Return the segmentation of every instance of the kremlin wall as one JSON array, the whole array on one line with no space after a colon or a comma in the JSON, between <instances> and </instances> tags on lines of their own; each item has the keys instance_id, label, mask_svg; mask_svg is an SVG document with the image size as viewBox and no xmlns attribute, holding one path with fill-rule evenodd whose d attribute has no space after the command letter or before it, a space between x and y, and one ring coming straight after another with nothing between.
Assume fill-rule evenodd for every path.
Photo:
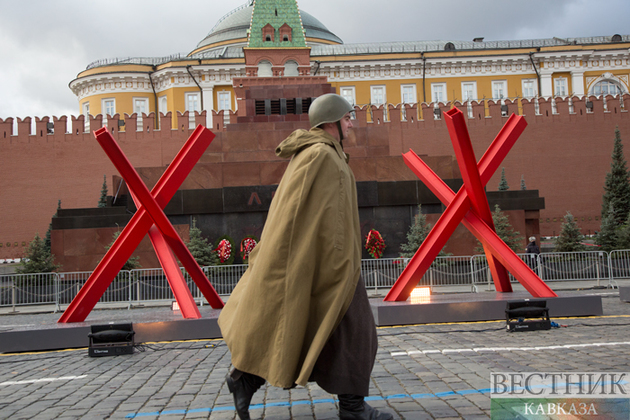
<instances>
[{"instance_id":1,"label":"kremlin wall","mask_svg":"<svg viewBox=\"0 0 630 420\"><path fill-rule=\"evenodd\" d=\"M437 104L442 113L456 105L464 114L478 160L512 113L525 116L528 126L502 164L512 194L518 194L522 176L528 190L538 190L533 208L507 209L514 227L525 237L538 233L543 236L558 235L563 215L568 211L574 215L584 235L599 230L601 205L605 176L610 167L615 127L619 127L626 145L630 134L630 120L618 97L607 96L605 101L600 97L577 97L553 100L538 99L538 105L525 99L502 104L489 101ZM60 199L62 209L95 208L105 175L110 196L121 197L125 190L115 169L90 132L102 127L102 116L90 117L88 132L83 117L35 118L35 131L31 132L32 118L0 120L0 151L3 173L0 182L2 196L0 242L0 258L18 258L36 233L44 237ZM362 222L365 233L372 228L382 231L387 245L385 257L398 256L398 246L405 238L424 187L402 161L401 154L412 149L428 163L441 178L448 179L456 187L459 176L446 126L432 104L406 105L406 120L402 122L400 106L388 105L386 112L380 107L370 106L358 107L351 135L344 145L359 186ZM274 148L296 128L308 128L308 115L252 115L243 104L238 114L230 113L227 125L223 113L212 112L212 130L217 136L180 190L218 191L222 200L221 219L200 217L201 206L189 206L191 213L167 213L182 233L192 217L200 218L199 228L212 242L221 234L230 234L238 244L245 234L259 235L264 223L265 206L271 198L273 186L279 182L287 162L275 157ZM143 115L139 126L137 114L124 116L124 125L119 126L118 115L108 117L107 125L127 156L149 187L153 185L191 133L188 113L173 115L169 112L155 121L155 114ZM78 261L64 260L67 252L82 252L80 244L61 246L69 230L53 230L53 250L64 271L92 269L100 257L95 256ZM469 255L474 241L461 225L446 251ZM314 84L307 93L299 86L284 86L296 91L298 96L314 97L331 90L330 85ZM430 199L424 203L433 223L439 215L440 205ZM107 231L91 233L102 236L96 243L109 244L116 226L109 226ZM500 178L500 169L487 184L487 191L496 191ZM243 201L230 210L227 190ZM205 126L208 120L205 112L195 114L196 122ZM245 205L262 205L248 213ZM143 266L152 267L151 257L146 257ZM625 94L622 102L630 105L630 95ZM212 197L207 195L207 206L212 207ZM464 244L456 239L469 235ZM13 124L17 124L17 135L13 135Z\"/></svg>"}]
</instances>

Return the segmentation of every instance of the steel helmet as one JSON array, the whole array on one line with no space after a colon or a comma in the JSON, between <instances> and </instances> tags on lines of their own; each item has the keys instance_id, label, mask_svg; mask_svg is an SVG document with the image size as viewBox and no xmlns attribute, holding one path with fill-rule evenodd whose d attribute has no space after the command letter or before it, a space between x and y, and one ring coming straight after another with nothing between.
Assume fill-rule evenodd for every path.
<instances>
[{"instance_id":1,"label":"steel helmet","mask_svg":"<svg viewBox=\"0 0 630 420\"><path fill-rule=\"evenodd\" d=\"M317 97L311 104L308 112L311 128L317 127L325 123L334 123L341 120L347 113L353 111L354 109L346 99L337 94L330 93Z\"/></svg>"}]
</instances>

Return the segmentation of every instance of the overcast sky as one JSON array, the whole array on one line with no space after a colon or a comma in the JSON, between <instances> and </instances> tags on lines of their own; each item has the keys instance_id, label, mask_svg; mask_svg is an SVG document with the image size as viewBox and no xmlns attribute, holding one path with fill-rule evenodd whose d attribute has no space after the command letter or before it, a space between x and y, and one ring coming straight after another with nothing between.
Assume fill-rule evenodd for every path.
<instances>
[{"instance_id":1,"label":"overcast sky","mask_svg":"<svg viewBox=\"0 0 630 420\"><path fill-rule=\"evenodd\" d=\"M67 85L90 63L99 59L121 57L159 57L192 51L222 16L246 2L246 0L132 0L87 1L83 0L0 0L0 118L12 117L76 115L80 113L78 101ZM299 7L314 16L346 43L428 40L471 40L475 37L484 37L485 41L561 37L609 36L615 34L630 34L630 0L446 0L438 1L414 0L298 0Z\"/></svg>"}]
</instances>

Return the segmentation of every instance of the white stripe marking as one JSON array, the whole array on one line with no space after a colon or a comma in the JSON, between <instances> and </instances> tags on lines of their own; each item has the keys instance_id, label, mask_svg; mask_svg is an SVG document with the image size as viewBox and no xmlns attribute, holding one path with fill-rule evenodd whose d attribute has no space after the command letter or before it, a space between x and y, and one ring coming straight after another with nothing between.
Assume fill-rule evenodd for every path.
<instances>
[{"instance_id":1,"label":"white stripe marking","mask_svg":"<svg viewBox=\"0 0 630 420\"><path fill-rule=\"evenodd\" d=\"M474 352L478 353L485 352L514 351L554 350L561 349L593 347L626 345L630 345L630 342L611 342L609 343L570 344L534 347L510 347L506 348L500 347L494 348L482 347L484 348L461 349L446 349L440 350L436 349L420 350L415 350L392 352L389 354L393 357L402 356L409 356L419 354L435 354L439 353L443 354L469 352Z\"/></svg>"},{"instance_id":2,"label":"white stripe marking","mask_svg":"<svg viewBox=\"0 0 630 420\"><path fill-rule=\"evenodd\" d=\"M4 326L1 328L6 328L8 329L22 327L30 327L36 325L34 324L19 324L15 325L10 325Z\"/></svg>"},{"instance_id":3,"label":"white stripe marking","mask_svg":"<svg viewBox=\"0 0 630 420\"><path fill-rule=\"evenodd\" d=\"M27 384L43 382L50 382L62 380L68 380L81 379L87 377L87 375L82 375L80 376L71 376L52 378L43 378L30 380L16 381L8 381L0 383L0 386Z\"/></svg>"}]
</instances>

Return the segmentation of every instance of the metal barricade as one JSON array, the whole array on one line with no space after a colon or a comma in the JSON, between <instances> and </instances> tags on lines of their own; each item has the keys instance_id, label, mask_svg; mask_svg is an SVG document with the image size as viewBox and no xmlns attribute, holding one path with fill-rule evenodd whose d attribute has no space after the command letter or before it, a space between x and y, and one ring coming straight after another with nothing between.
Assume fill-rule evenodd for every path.
<instances>
[{"instance_id":1,"label":"metal barricade","mask_svg":"<svg viewBox=\"0 0 630 420\"><path fill-rule=\"evenodd\" d=\"M617 280L630 279L630 250L612 250L608 256L608 263L610 274L608 288L618 288Z\"/></svg>"},{"instance_id":2,"label":"metal barricade","mask_svg":"<svg viewBox=\"0 0 630 420\"><path fill-rule=\"evenodd\" d=\"M110 284L105 292L98 301L101 303L125 303L129 306L131 304L130 299L131 296L130 291L132 284L133 271L121 270L119 273Z\"/></svg>"},{"instance_id":3,"label":"metal barricade","mask_svg":"<svg viewBox=\"0 0 630 420\"><path fill-rule=\"evenodd\" d=\"M9 306L15 309L16 306L29 305L55 304L57 296L57 273L34 273L32 274L15 274L3 276L0 285L0 306L7 307Z\"/></svg>"},{"instance_id":4,"label":"metal barricade","mask_svg":"<svg viewBox=\"0 0 630 420\"><path fill-rule=\"evenodd\" d=\"M56 304L57 306L56 310L60 310L60 305L69 305L85 284L92 273L86 271L82 272L70 272L58 273L58 295ZM123 302L129 304L130 295L129 291L130 285L130 271L121 271L110 284L103 295L99 298L99 303L118 303Z\"/></svg>"},{"instance_id":5,"label":"metal barricade","mask_svg":"<svg viewBox=\"0 0 630 420\"><path fill-rule=\"evenodd\" d=\"M429 286L432 291L434 287L453 286L466 286L470 287L471 291L475 292L476 288L473 281L472 270L469 256L443 256L436 258L419 283L418 286Z\"/></svg>"},{"instance_id":6,"label":"metal barricade","mask_svg":"<svg viewBox=\"0 0 630 420\"><path fill-rule=\"evenodd\" d=\"M161 268L156 268L152 269L137 269L131 270L130 287L130 300L131 304L139 304L142 302L165 301L172 301L174 298L172 291L164 272Z\"/></svg>"},{"instance_id":7,"label":"metal barricade","mask_svg":"<svg viewBox=\"0 0 630 420\"><path fill-rule=\"evenodd\" d=\"M545 282L564 281L596 281L599 286L603 280L607 282L608 288L613 283L610 259L607 253L603 251L590 251L586 252L549 253L535 254L516 254L523 261ZM485 255L476 255L471 257L471 263L475 285L486 285L487 290L493 290L491 275ZM509 272L510 282L515 283L519 281ZM623 266L622 257L620 257L620 265Z\"/></svg>"},{"instance_id":8,"label":"metal barricade","mask_svg":"<svg viewBox=\"0 0 630 420\"><path fill-rule=\"evenodd\" d=\"M361 260L361 275L365 285L366 289L373 289L376 291L380 288L391 288L402 272L408 262L408 259L400 258L395 258L391 259L386 258L382 259L377 259Z\"/></svg>"},{"instance_id":9,"label":"metal barricade","mask_svg":"<svg viewBox=\"0 0 630 420\"><path fill-rule=\"evenodd\" d=\"M590 251L586 252L546 253L539 254L539 275L545 282L562 281L572 281L595 280L599 286L602 280L608 282L610 278L609 262L607 253L603 251Z\"/></svg>"},{"instance_id":10,"label":"metal barricade","mask_svg":"<svg viewBox=\"0 0 630 420\"><path fill-rule=\"evenodd\" d=\"M245 272L248 268L248 264L243 264L239 265L227 265L207 266L202 269L219 295L229 295Z\"/></svg>"},{"instance_id":11,"label":"metal barricade","mask_svg":"<svg viewBox=\"0 0 630 420\"><path fill-rule=\"evenodd\" d=\"M417 286L426 286L430 288L448 286L469 286L474 289L471 273L469 258L468 256L445 256L441 257L437 257L420 281ZM402 273L410 259L402 258L395 258L393 259L378 259L362 260L361 265L361 273L367 289L391 288Z\"/></svg>"},{"instance_id":12,"label":"metal barricade","mask_svg":"<svg viewBox=\"0 0 630 420\"><path fill-rule=\"evenodd\" d=\"M58 281L56 305L56 311L60 311L60 305L69 305L88 279L92 272L64 272L62 273L58 273Z\"/></svg>"},{"instance_id":13,"label":"metal barricade","mask_svg":"<svg viewBox=\"0 0 630 420\"><path fill-rule=\"evenodd\" d=\"M541 265L540 254L529 253L518 253L517 256L535 273L542 279L544 280L544 274L542 268L541 270ZM513 273L508 272L510 281L512 283L518 283L518 280L511 274Z\"/></svg>"},{"instance_id":14,"label":"metal barricade","mask_svg":"<svg viewBox=\"0 0 630 420\"><path fill-rule=\"evenodd\" d=\"M490 291L495 290L491 272L485 254L483 255L475 255L471 257L471 267L474 285L479 286L479 287L485 285L485 290ZM540 259L538 254L517 253L517 256L534 271L537 275L541 276L542 272L540 266ZM509 271L508 274L510 283L518 283L518 280Z\"/></svg>"},{"instance_id":15,"label":"metal barricade","mask_svg":"<svg viewBox=\"0 0 630 420\"><path fill-rule=\"evenodd\" d=\"M546 282L565 281L597 281L597 285L606 285L613 288L617 287L616 279L630 279L630 250L618 250L608 253L601 251L531 254L516 254ZM0 307L13 307L24 305L55 305L55 311L60 310L60 305L69 305L92 273L88 272L65 272L61 273L13 274L0 276ZM127 307L144 302L173 301L174 297L166 276L161 268L123 271L114 279L98 303L127 303ZM467 286L474 292L484 285L487 290L493 290L493 283L485 255L437 257L417 285L430 287ZM390 289L400 276L410 259L398 258L361 260L361 274L367 289ZM219 295L225 296L230 294L249 266L245 265L222 265L201 267ZM182 272L194 299L204 304L206 300L183 267ZM510 273L510 282L517 281Z\"/></svg>"},{"instance_id":16,"label":"metal barricade","mask_svg":"<svg viewBox=\"0 0 630 420\"><path fill-rule=\"evenodd\" d=\"M491 275L488 263L485 255L474 255L470 257L470 261L472 284L472 288L474 292L478 291L478 288L486 284L486 290L492 290L492 282Z\"/></svg>"}]
</instances>

